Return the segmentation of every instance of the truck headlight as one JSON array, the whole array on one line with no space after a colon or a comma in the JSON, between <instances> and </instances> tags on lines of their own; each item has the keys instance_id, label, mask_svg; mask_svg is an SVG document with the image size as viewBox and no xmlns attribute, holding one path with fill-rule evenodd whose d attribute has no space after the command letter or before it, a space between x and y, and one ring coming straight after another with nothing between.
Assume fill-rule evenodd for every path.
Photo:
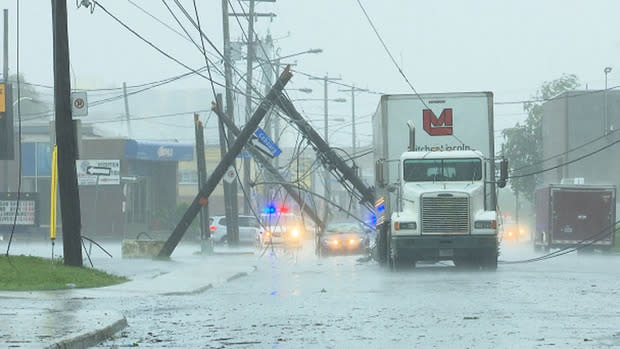
<instances>
[{"instance_id":1,"label":"truck headlight","mask_svg":"<svg viewBox=\"0 0 620 349\"><path fill-rule=\"evenodd\" d=\"M415 222L395 222L394 226L395 228L395 230L416 230L417 228L417 223Z\"/></svg>"},{"instance_id":2,"label":"truck headlight","mask_svg":"<svg viewBox=\"0 0 620 349\"><path fill-rule=\"evenodd\" d=\"M475 221L474 226L477 229L496 229L496 221L494 220L490 221Z\"/></svg>"}]
</instances>

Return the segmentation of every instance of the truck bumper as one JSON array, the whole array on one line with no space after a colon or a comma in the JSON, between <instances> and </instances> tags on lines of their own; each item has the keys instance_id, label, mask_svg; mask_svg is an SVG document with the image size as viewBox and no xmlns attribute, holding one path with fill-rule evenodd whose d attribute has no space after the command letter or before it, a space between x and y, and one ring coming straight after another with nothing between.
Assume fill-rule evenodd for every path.
<instances>
[{"instance_id":1,"label":"truck bumper","mask_svg":"<svg viewBox=\"0 0 620 349\"><path fill-rule=\"evenodd\" d=\"M420 260L452 260L456 258L465 258L477 256L490 253L497 250L498 243L497 235L463 235L461 236L392 236L391 241L391 252L394 257L413 261Z\"/></svg>"}]
</instances>

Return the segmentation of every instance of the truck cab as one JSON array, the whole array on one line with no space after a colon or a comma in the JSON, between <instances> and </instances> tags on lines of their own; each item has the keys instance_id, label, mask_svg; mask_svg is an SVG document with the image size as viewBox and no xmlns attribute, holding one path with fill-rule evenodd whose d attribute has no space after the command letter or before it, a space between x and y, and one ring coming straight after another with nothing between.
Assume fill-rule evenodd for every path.
<instances>
[{"instance_id":1,"label":"truck cab","mask_svg":"<svg viewBox=\"0 0 620 349\"><path fill-rule=\"evenodd\" d=\"M412 264L420 260L453 260L456 265L479 265L494 268L497 262L497 223L496 210L485 207L485 160L483 154L476 150L442 152L406 152L401 155L399 166L401 173L396 200L397 206L391 216L390 257L392 264Z\"/></svg>"}]
</instances>

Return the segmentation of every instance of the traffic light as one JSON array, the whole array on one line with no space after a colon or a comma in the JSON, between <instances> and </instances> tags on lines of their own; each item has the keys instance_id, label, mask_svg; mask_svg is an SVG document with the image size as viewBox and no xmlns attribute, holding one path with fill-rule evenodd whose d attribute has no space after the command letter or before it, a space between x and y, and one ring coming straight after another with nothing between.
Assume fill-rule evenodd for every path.
<instances>
[{"instance_id":1,"label":"traffic light","mask_svg":"<svg viewBox=\"0 0 620 349\"><path fill-rule=\"evenodd\" d=\"M0 160L14 160L14 130L13 126L12 89L11 84L0 84Z\"/></svg>"}]
</instances>

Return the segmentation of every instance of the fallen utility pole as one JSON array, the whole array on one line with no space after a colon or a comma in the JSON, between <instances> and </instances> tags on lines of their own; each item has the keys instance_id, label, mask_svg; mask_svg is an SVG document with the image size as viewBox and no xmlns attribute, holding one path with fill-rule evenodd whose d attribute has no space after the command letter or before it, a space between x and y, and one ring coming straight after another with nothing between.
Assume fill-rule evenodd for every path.
<instances>
[{"instance_id":1,"label":"fallen utility pole","mask_svg":"<svg viewBox=\"0 0 620 349\"><path fill-rule=\"evenodd\" d=\"M366 206L368 210L374 211L375 199L374 189L366 185L357 174L355 170L347 165L345 161L334 152L327 143L301 115L295 108L292 103L285 95L281 95L277 102L283 112L291 118L298 126L300 131L312 144L318 156L325 167L339 178L341 183L348 181L353 187L357 191L360 202Z\"/></svg>"},{"instance_id":2,"label":"fallen utility pole","mask_svg":"<svg viewBox=\"0 0 620 349\"><path fill-rule=\"evenodd\" d=\"M273 106L275 101L281 94L281 92L292 76L290 71L290 67L287 67L280 76L270 91L241 131L239 135L208 179L203 188L199 192L182 218L173 231L171 235L162 248L158 255L159 258L168 258L172 253L180 241L187 229L190 225L203 206L207 205L208 199L224 175L229 166L231 166L237 156L248 141L269 109ZM216 109L221 112L221 106L216 104Z\"/></svg>"},{"instance_id":3,"label":"fallen utility pole","mask_svg":"<svg viewBox=\"0 0 620 349\"><path fill-rule=\"evenodd\" d=\"M273 182L282 185L292 199L296 201L299 206L322 231L326 224L319 217L312 207L306 203L304 199L300 196L298 187L288 182L280 173L275 166L271 164L270 160L265 157L258 148L251 143L249 141L245 146L255 160L262 165L265 170L272 174L274 178ZM220 109L214 109L219 118L227 127L231 131L235 137L238 137L241 131L239 129L230 118L225 115Z\"/></svg>"}]
</instances>

